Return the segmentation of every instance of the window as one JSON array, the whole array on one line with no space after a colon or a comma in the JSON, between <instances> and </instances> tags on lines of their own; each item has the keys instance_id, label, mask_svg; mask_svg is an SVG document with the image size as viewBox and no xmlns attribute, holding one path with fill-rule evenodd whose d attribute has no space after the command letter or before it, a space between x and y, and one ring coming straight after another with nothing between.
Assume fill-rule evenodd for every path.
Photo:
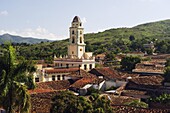
<instances>
[{"instance_id":1,"label":"window","mask_svg":"<svg viewBox=\"0 0 170 113\"><path fill-rule=\"evenodd\" d=\"M72 54L74 54L74 51L72 51Z\"/></svg>"},{"instance_id":2,"label":"window","mask_svg":"<svg viewBox=\"0 0 170 113\"><path fill-rule=\"evenodd\" d=\"M74 34L74 30L73 29L72 34Z\"/></svg>"},{"instance_id":3,"label":"window","mask_svg":"<svg viewBox=\"0 0 170 113\"><path fill-rule=\"evenodd\" d=\"M80 37L80 43L82 43L82 37Z\"/></svg>"},{"instance_id":4,"label":"window","mask_svg":"<svg viewBox=\"0 0 170 113\"><path fill-rule=\"evenodd\" d=\"M39 78L35 78L35 82L39 82Z\"/></svg>"},{"instance_id":5,"label":"window","mask_svg":"<svg viewBox=\"0 0 170 113\"><path fill-rule=\"evenodd\" d=\"M66 68L69 68L69 64L66 64Z\"/></svg>"},{"instance_id":6,"label":"window","mask_svg":"<svg viewBox=\"0 0 170 113\"><path fill-rule=\"evenodd\" d=\"M59 65L62 67L62 64Z\"/></svg>"},{"instance_id":7,"label":"window","mask_svg":"<svg viewBox=\"0 0 170 113\"><path fill-rule=\"evenodd\" d=\"M59 67L59 65L60 64L56 63L56 66Z\"/></svg>"},{"instance_id":8,"label":"window","mask_svg":"<svg viewBox=\"0 0 170 113\"><path fill-rule=\"evenodd\" d=\"M71 65L74 66L74 64Z\"/></svg>"},{"instance_id":9,"label":"window","mask_svg":"<svg viewBox=\"0 0 170 113\"><path fill-rule=\"evenodd\" d=\"M65 80L65 75L63 75L62 78L62 80Z\"/></svg>"},{"instance_id":10,"label":"window","mask_svg":"<svg viewBox=\"0 0 170 113\"><path fill-rule=\"evenodd\" d=\"M60 80L60 75L57 75L57 80Z\"/></svg>"},{"instance_id":11,"label":"window","mask_svg":"<svg viewBox=\"0 0 170 113\"><path fill-rule=\"evenodd\" d=\"M87 65L84 65L84 70L87 70Z\"/></svg>"},{"instance_id":12,"label":"window","mask_svg":"<svg viewBox=\"0 0 170 113\"><path fill-rule=\"evenodd\" d=\"M90 69L92 69L92 64L89 65Z\"/></svg>"},{"instance_id":13,"label":"window","mask_svg":"<svg viewBox=\"0 0 170 113\"><path fill-rule=\"evenodd\" d=\"M80 22L80 27L82 25Z\"/></svg>"},{"instance_id":14,"label":"window","mask_svg":"<svg viewBox=\"0 0 170 113\"><path fill-rule=\"evenodd\" d=\"M55 81L55 75L52 75L52 81Z\"/></svg>"},{"instance_id":15,"label":"window","mask_svg":"<svg viewBox=\"0 0 170 113\"><path fill-rule=\"evenodd\" d=\"M82 34L82 31L80 31L80 34Z\"/></svg>"},{"instance_id":16,"label":"window","mask_svg":"<svg viewBox=\"0 0 170 113\"><path fill-rule=\"evenodd\" d=\"M76 38L72 37L72 43L75 43L75 39Z\"/></svg>"}]
</instances>

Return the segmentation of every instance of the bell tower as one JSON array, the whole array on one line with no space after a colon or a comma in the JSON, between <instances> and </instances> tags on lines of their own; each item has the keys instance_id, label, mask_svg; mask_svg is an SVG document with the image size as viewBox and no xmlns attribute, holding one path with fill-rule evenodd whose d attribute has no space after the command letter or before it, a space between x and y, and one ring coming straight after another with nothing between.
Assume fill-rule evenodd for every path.
<instances>
[{"instance_id":1,"label":"bell tower","mask_svg":"<svg viewBox=\"0 0 170 113\"><path fill-rule=\"evenodd\" d=\"M84 37L83 32L84 34L84 28L82 27L82 23L79 17L77 16L75 16L72 22L71 26L69 30L70 34L68 49L68 56L74 58L79 58L79 59L83 57L83 55L85 52L85 46L86 44L84 42Z\"/></svg>"}]
</instances>

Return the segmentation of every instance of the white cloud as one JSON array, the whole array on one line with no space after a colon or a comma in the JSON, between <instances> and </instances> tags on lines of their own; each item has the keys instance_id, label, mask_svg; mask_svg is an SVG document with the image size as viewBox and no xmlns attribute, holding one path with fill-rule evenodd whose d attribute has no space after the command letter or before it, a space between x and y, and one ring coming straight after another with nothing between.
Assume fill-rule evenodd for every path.
<instances>
[{"instance_id":1,"label":"white cloud","mask_svg":"<svg viewBox=\"0 0 170 113\"><path fill-rule=\"evenodd\" d=\"M1 15L5 16L9 14L8 11L4 10L5 11L0 11L0 15Z\"/></svg>"},{"instance_id":2,"label":"white cloud","mask_svg":"<svg viewBox=\"0 0 170 113\"><path fill-rule=\"evenodd\" d=\"M67 37L65 36L58 36L55 34L50 32L46 29L41 27L37 27L36 29L26 28L28 29L20 30L11 31L5 30L0 30L0 33L1 35L7 33L12 35L16 35L26 37L30 37L44 39L55 40L59 40L64 39Z\"/></svg>"}]
</instances>

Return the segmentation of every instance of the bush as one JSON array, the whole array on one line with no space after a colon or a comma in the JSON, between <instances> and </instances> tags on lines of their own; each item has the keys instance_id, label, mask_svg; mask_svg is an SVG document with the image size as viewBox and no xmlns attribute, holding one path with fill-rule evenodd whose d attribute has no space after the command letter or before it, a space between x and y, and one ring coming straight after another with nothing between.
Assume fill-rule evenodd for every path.
<instances>
[{"instance_id":1,"label":"bush","mask_svg":"<svg viewBox=\"0 0 170 113\"><path fill-rule=\"evenodd\" d=\"M124 57L121 61L121 68L126 71L132 71L132 69L134 69L136 64L141 62L141 59L138 57L131 56L128 56Z\"/></svg>"},{"instance_id":2,"label":"bush","mask_svg":"<svg viewBox=\"0 0 170 113\"><path fill-rule=\"evenodd\" d=\"M152 102L156 102L166 104L170 104L170 94L163 94L159 96L154 98L150 98L149 101Z\"/></svg>"},{"instance_id":3,"label":"bush","mask_svg":"<svg viewBox=\"0 0 170 113\"><path fill-rule=\"evenodd\" d=\"M125 105L136 107L147 108L148 108L148 104L147 104L144 102L142 102L138 100L136 100L129 102L125 103Z\"/></svg>"}]
</instances>

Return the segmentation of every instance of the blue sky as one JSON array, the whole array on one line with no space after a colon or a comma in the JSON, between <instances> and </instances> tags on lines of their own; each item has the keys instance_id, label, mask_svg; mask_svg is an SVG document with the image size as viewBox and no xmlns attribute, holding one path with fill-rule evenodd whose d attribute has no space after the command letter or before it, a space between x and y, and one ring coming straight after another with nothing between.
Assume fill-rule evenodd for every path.
<instances>
[{"instance_id":1,"label":"blue sky","mask_svg":"<svg viewBox=\"0 0 170 113\"><path fill-rule=\"evenodd\" d=\"M9 33L15 35L25 36L30 37L28 36L39 38L45 38L53 40L59 40L64 39L69 37L69 28L71 24L73 17L77 15L82 19L83 25L85 29L85 33L89 33L101 31L112 28L125 27L131 27L143 23L161 20L170 19L170 0L0 0L0 34Z\"/></svg>"}]
</instances>

